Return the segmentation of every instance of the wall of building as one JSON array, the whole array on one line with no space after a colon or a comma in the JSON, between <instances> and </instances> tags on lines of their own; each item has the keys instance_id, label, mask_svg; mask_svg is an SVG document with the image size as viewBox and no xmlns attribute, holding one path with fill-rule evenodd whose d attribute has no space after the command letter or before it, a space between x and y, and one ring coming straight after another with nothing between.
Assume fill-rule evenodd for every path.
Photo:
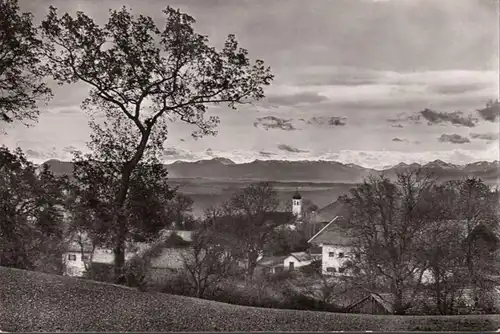
<instances>
[{"instance_id":1,"label":"wall of building","mask_svg":"<svg viewBox=\"0 0 500 334\"><path fill-rule=\"evenodd\" d=\"M78 276L78 277L82 276L85 271L85 265L82 256L81 252L71 251L72 252L67 252L62 255L62 261L64 265L64 275L73 276Z\"/></svg>"},{"instance_id":2,"label":"wall of building","mask_svg":"<svg viewBox=\"0 0 500 334\"><path fill-rule=\"evenodd\" d=\"M293 264L294 262L294 268L297 268L309 265L313 261L300 261L295 258L296 257L290 256L286 258L283 263L284 267L285 270L289 270L291 261Z\"/></svg>"},{"instance_id":3,"label":"wall of building","mask_svg":"<svg viewBox=\"0 0 500 334\"><path fill-rule=\"evenodd\" d=\"M293 199L292 202L292 213L295 215L300 217L302 214L302 200L300 199Z\"/></svg>"},{"instance_id":4,"label":"wall of building","mask_svg":"<svg viewBox=\"0 0 500 334\"><path fill-rule=\"evenodd\" d=\"M322 245L322 270L324 274L339 274L339 268L342 268L344 266L345 262L353 258L352 249L346 246L326 245ZM330 272L327 268L335 268L335 272ZM338 254L343 253L342 257Z\"/></svg>"}]
</instances>

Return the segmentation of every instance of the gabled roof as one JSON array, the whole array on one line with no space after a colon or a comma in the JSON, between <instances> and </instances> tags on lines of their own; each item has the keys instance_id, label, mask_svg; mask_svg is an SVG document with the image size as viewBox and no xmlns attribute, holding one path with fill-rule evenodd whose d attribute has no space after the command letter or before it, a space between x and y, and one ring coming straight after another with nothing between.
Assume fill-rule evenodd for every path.
<instances>
[{"instance_id":1,"label":"gabled roof","mask_svg":"<svg viewBox=\"0 0 500 334\"><path fill-rule=\"evenodd\" d=\"M387 313L391 314L394 312L393 305L394 301L394 297L392 294L388 293L382 293L378 294L374 293L370 293L369 295L354 303L348 307L348 310L350 310L356 306L366 301L366 300L371 299L378 303Z\"/></svg>"},{"instance_id":2,"label":"gabled roof","mask_svg":"<svg viewBox=\"0 0 500 334\"><path fill-rule=\"evenodd\" d=\"M319 220L328 221L330 221L332 217L339 216L344 216L345 218L346 214L345 209L342 203L337 199L336 201L329 204L317 211L317 215Z\"/></svg>"},{"instance_id":3,"label":"gabled roof","mask_svg":"<svg viewBox=\"0 0 500 334\"><path fill-rule=\"evenodd\" d=\"M348 245L352 243L352 239L348 237L345 229L344 222L341 216L336 216L324 227L310 239L309 238L308 243L313 243L317 245L321 244L340 245Z\"/></svg>"},{"instance_id":4,"label":"gabled roof","mask_svg":"<svg viewBox=\"0 0 500 334\"><path fill-rule=\"evenodd\" d=\"M292 256L297 259L297 260L301 262L304 261L308 261L312 260L312 256L309 253L305 252L293 252L289 255Z\"/></svg>"}]
</instances>

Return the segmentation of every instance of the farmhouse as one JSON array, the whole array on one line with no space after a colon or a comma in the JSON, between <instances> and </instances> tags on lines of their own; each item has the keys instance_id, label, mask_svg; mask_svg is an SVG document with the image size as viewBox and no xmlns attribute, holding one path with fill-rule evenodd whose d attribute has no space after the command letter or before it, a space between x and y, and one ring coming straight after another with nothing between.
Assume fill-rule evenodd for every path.
<instances>
[{"instance_id":1,"label":"farmhouse","mask_svg":"<svg viewBox=\"0 0 500 334\"><path fill-rule=\"evenodd\" d=\"M308 240L309 244L321 247L322 273L325 274L338 274L345 275L349 274L346 267L348 261L358 256L359 255L353 253L352 242L345 231L345 222L342 216L336 216L325 226L317 233Z\"/></svg>"}]
</instances>

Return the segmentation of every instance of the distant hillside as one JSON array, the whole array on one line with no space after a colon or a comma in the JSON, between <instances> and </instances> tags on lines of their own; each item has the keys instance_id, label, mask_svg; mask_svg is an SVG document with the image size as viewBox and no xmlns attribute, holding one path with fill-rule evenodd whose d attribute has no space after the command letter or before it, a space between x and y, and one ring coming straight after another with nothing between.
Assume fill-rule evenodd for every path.
<instances>
[{"instance_id":1,"label":"distant hillside","mask_svg":"<svg viewBox=\"0 0 500 334\"><path fill-rule=\"evenodd\" d=\"M248 163L237 164L228 159L220 158L209 160L202 160L194 162L185 162L179 161L166 165L171 179L194 179L259 181L314 182L358 183L371 174L383 173L392 179L399 172L415 168L423 167L432 172L442 180L458 179L468 176L475 176L480 177L485 181L496 181L500 176L500 161L488 162L482 161L464 165L453 165L440 160L433 161L422 166L415 163L410 165L402 163L381 171L371 169L352 164L345 164L333 161L293 161L271 160L258 160ZM50 160L46 162L55 174L71 174L73 170L73 163L56 160Z\"/></svg>"}]
</instances>

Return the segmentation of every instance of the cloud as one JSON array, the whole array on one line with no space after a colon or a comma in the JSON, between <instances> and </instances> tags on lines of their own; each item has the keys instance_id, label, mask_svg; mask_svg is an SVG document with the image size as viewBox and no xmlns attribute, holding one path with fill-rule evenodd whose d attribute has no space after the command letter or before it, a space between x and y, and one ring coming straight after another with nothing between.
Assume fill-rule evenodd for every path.
<instances>
[{"instance_id":1,"label":"cloud","mask_svg":"<svg viewBox=\"0 0 500 334\"><path fill-rule=\"evenodd\" d=\"M429 124L437 124L441 123L446 122L456 125L460 125L468 127L473 127L477 124L477 119L473 119L470 115L466 118L462 116L463 113L459 111L448 113L442 112L438 112L428 109L426 109L420 112L423 118L427 120Z\"/></svg>"},{"instance_id":2,"label":"cloud","mask_svg":"<svg viewBox=\"0 0 500 334\"><path fill-rule=\"evenodd\" d=\"M462 135L456 134L443 134L437 139L441 142L449 142L455 144L461 144L470 143L470 142L469 138L461 136Z\"/></svg>"},{"instance_id":3,"label":"cloud","mask_svg":"<svg viewBox=\"0 0 500 334\"><path fill-rule=\"evenodd\" d=\"M276 155L277 154L265 151L260 151L259 154L260 156L267 157L271 157Z\"/></svg>"},{"instance_id":4,"label":"cloud","mask_svg":"<svg viewBox=\"0 0 500 334\"><path fill-rule=\"evenodd\" d=\"M475 92L480 91L489 87L487 83L482 82L474 83L465 83L458 82L454 83L449 83L433 85L429 86L428 89L429 92L434 93L446 95L450 95L463 94L470 92Z\"/></svg>"},{"instance_id":5,"label":"cloud","mask_svg":"<svg viewBox=\"0 0 500 334\"><path fill-rule=\"evenodd\" d=\"M479 113L480 117L487 121L494 122L498 118L500 118L500 104L497 100L496 102L489 102L485 108L479 109L476 111Z\"/></svg>"},{"instance_id":6,"label":"cloud","mask_svg":"<svg viewBox=\"0 0 500 334\"><path fill-rule=\"evenodd\" d=\"M391 126L401 128L404 126L400 123L421 124L421 115L417 114L412 114L408 115L407 113L399 113L396 118L390 119L385 120L390 123L396 123Z\"/></svg>"},{"instance_id":7,"label":"cloud","mask_svg":"<svg viewBox=\"0 0 500 334\"><path fill-rule=\"evenodd\" d=\"M280 144L279 146L278 144L278 149L289 152L294 153L305 153L309 152L307 150L303 150L293 147L289 145L284 144Z\"/></svg>"},{"instance_id":8,"label":"cloud","mask_svg":"<svg viewBox=\"0 0 500 334\"><path fill-rule=\"evenodd\" d=\"M470 133L470 137L474 139L479 139L491 141L498 140L500 136L499 133L489 132L487 133Z\"/></svg>"},{"instance_id":9,"label":"cloud","mask_svg":"<svg viewBox=\"0 0 500 334\"><path fill-rule=\"evenodd\" d=\"M323 102L329 100L324 96L320 95L316 92L299 92L291 94L280 94L268 95L267 100L268 104L275 106L294 106L306 104L310 104Z\"/></svg>"},{"instance_id":10,"label":"cloud","mask_svg":"<svg viewBox=\"0 0 500 334\"><path fill-rule=\"evenodd\" d=\"M190 160L198 158L197 156L188 151L180 149L173 147L167 147L169 148L165 148L162 152L162 158L166 160L179 160L177 159L186 160Z\"/></svg>"},{"instance_id":11,"label":"cloud","mask_svg":"<svg viewBox=\"0 0 500 334\"><path fill-rule=\"evenodd\" d=\"M325 116L320 116L316 117L317 116L310 118L307 122L307 124L314 125L325 126L323 125L332 126L342 126L346 125L345 120L347 119L346 117L342 117L330 116L331 117Z\"/></svg>"},{"instance_id":12,"label":"cloud","mask_svg":"<svg viewBox=\"0 0 500 334\"><path fill-rule=\"evenodd\" d=\"M273 129L280 129L286 131L290 131L297 130L291 122L291 119L285 119L274 116L267 116L258 118L257 117L257 121L253 123L255 127L261 127L266 130Z\"/></svg>"}]
</instances>

